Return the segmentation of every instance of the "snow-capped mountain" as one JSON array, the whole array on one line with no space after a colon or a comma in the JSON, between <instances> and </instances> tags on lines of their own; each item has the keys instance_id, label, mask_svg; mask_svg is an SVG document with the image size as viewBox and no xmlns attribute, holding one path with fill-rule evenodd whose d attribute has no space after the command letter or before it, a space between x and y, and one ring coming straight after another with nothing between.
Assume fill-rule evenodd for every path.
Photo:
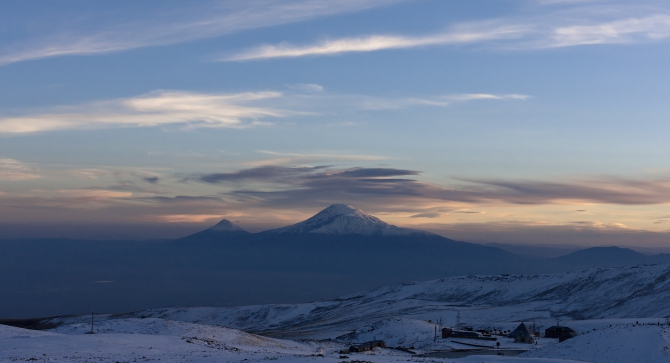
<instances>
[{"instance_id":1,"label":"snow-capped mountain","mask_svg":"<svg viewBox=\"0 0 670 363\"><path fill-rule=\"evenodd\" d=\"M315 233L337 235L344 235L353 234L374 236L405 236L423 234L428 235L431 233L410 229L397 227L389 224L379 219L351 206L342 204L335 204L328 207L312 217L302 222L289 226L268 231L265 233Z\"/></svg>"},{"instance_id":2,"label":"snow-capped mountain","mask_svg":"<svg viewBox=\"0 0 670 363\"><path fill-rule=\"evenodd\" d=\"M215 231L222 231L243 232L247 232L242 228L238 225L226 219L222 219L222 220L208 230Z\"/></svg>"}]
</instances>

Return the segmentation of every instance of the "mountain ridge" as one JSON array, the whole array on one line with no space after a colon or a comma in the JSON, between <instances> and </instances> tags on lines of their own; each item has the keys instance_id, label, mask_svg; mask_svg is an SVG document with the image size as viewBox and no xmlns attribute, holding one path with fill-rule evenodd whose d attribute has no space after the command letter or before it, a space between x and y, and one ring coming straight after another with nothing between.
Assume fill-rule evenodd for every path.
<instances>
[{"instance_id":1,"label":"mountain ridge","mask_svg":"<svg viewBox=\"0 0 670 363\"><path fill-rule=\"evenodd\" d=\"M300 234L307 233L337 235L393 236L431 235L438 236L432 233L413 229L394 226L349 205L343 204L333 204L306 220L287 226L259 232L254 234ZM239 226L227 220L223 219L214 226L190 236L184 237L186 239L203 232L209 231L206 235L217 235L211 232L231 231L245 231Z\"/></svg>"}]
</instances>

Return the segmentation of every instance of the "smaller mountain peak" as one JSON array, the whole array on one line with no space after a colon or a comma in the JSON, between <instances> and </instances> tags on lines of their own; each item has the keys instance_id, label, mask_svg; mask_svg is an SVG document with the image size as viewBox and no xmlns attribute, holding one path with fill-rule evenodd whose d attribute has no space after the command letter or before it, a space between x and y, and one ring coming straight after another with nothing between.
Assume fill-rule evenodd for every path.
<instances>
[{"instance_id":1,"label":"smaller mountain peak","mask_svg":"<svg viewBox=\"0 0 670 363\"><path fill-rule=\"evenodd\" d=\"M219 231L232 231L236 232L238 231L242 232L246 232L245 230L238 225L226 219L222 219L222 220L208 230Z\"/></svg>"}]
</instances>

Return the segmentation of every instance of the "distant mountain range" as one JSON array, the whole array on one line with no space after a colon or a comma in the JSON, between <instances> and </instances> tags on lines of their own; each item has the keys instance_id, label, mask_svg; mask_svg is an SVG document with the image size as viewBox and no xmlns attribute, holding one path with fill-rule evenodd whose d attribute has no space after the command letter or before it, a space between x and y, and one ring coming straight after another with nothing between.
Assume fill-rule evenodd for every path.
<instances>
[{"instance_id":1,"label":"distant mountain range","mask_svg":"<svg viewBox=\"0 0 670 363\"><path fill-rule=\"evenodd\" d=\"M261 232L262 235L284 234L295 235L309 233L323 235L349 235L372 236L437 236L432 233L411 229L396 227L350 206L342 204L336 204L328 207L305 221L285 227ZM223 219L213 227L186 237L181 240L213 240L217 239L224 240L231 237L231 232L238 235L249 233L231 221Z\"/></svg>"},{"instance_id":2,"label":"distant mountain range","mask_svg":"<svg viewBox=\"0 0 670 363\"><path fill-rule=\"evenodd\" d=\"M556 247L515 246L499 244L484 245L455 241L429 232L393 226L348 205L334 204L305 221L289 226L253 234L246 231L232 222L224 219L211 228L177 240L179 242L230 242L242 239L251 243L261 243L269 241L312 241L317 244L340 239L339 237L373 244L381 241L410 243L412 247L418 248L428 243L443 263L458 267L462 273L472 273L468 266L477 268L475 272L480 274L495 269L503 268L512 271L538 271L549 272L566 271L591 267L607 267L670 262L670 254L646 255L627 248L609 247L580 248L576 246ZM439 241L440 245L432 246L429 242ZM446 247L451 253L440 254ZM426 254L424 264L432 259ZM514 266L514 263L524 263L524 267ZM379 248L386 251L391 246L383 246ZM357 251L366 246L353 246ZM502 264L494 262L495 259L502 259ZM341 247L348 246L347 241L343 241ZM455 271L443 271L450 274Z\"/></svg>"},{"instance_id":3,"label":"distant mountain range","mask_svg":"<svg viewBox=\"0 0 670 363\"><path fill-rule=\"evenodd\" d=\"M75 314L90 311L121 312L168 306L222 306L276 303L294 303L327 298L392 284L462 275L551 273L594 267L619 266L646 263L670 262L670 254L644 255L631 250L613 247L585 249L555 258L535 258L512 253L496 247L456 241L431 233L393 226L350 206L333 205L304 221L290 226L252 234L230 221L223 220L211 228L177 240L160 243L56 240L0 240L0 291L4 291L0 304L1 318Z\"/></svg>"}]
</instances>

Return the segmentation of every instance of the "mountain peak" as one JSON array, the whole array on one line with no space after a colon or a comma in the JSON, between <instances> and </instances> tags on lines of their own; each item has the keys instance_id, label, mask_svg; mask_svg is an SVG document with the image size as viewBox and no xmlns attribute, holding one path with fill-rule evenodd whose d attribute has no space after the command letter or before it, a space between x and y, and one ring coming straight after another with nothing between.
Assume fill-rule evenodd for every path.
<instances>
[{"instance_id":1,"label":"mountain peak","mask_svg":"<svg viewBox=\"0 0 670 363\"><path fill-rule=\"evenodd\" d=\"M272 230L266 232L273 233L317 233L339 235L347 235L351 234L366 235L379 235L388 236L399 235L428 234L430 233L396 227L349 205L341 204L333 204L305 221L286 227Z\"/></svg>"},{"instance_id":2,"label":"mountain peak","mask_svg":"<svg viewBox=\"0 0 670 363\"><path fill-rule=\"evenodd\" d=\"M242 232L246 232L245 230L238 225L226 219L222 219L222 220L208 230L217 231L221 231Z\"/></svg>"},{"instance_id":3,"label":"mountain peak","mask_svg":"<svg viewBox=\"0 0 670 363\"><path fill-rule=\"evenodd\" d=\"M317 215L321 214L336 215L367 215L363 211L356 209L350 205L342 204L333 204L321 211Z\"/></svg>"}]
</instances>

